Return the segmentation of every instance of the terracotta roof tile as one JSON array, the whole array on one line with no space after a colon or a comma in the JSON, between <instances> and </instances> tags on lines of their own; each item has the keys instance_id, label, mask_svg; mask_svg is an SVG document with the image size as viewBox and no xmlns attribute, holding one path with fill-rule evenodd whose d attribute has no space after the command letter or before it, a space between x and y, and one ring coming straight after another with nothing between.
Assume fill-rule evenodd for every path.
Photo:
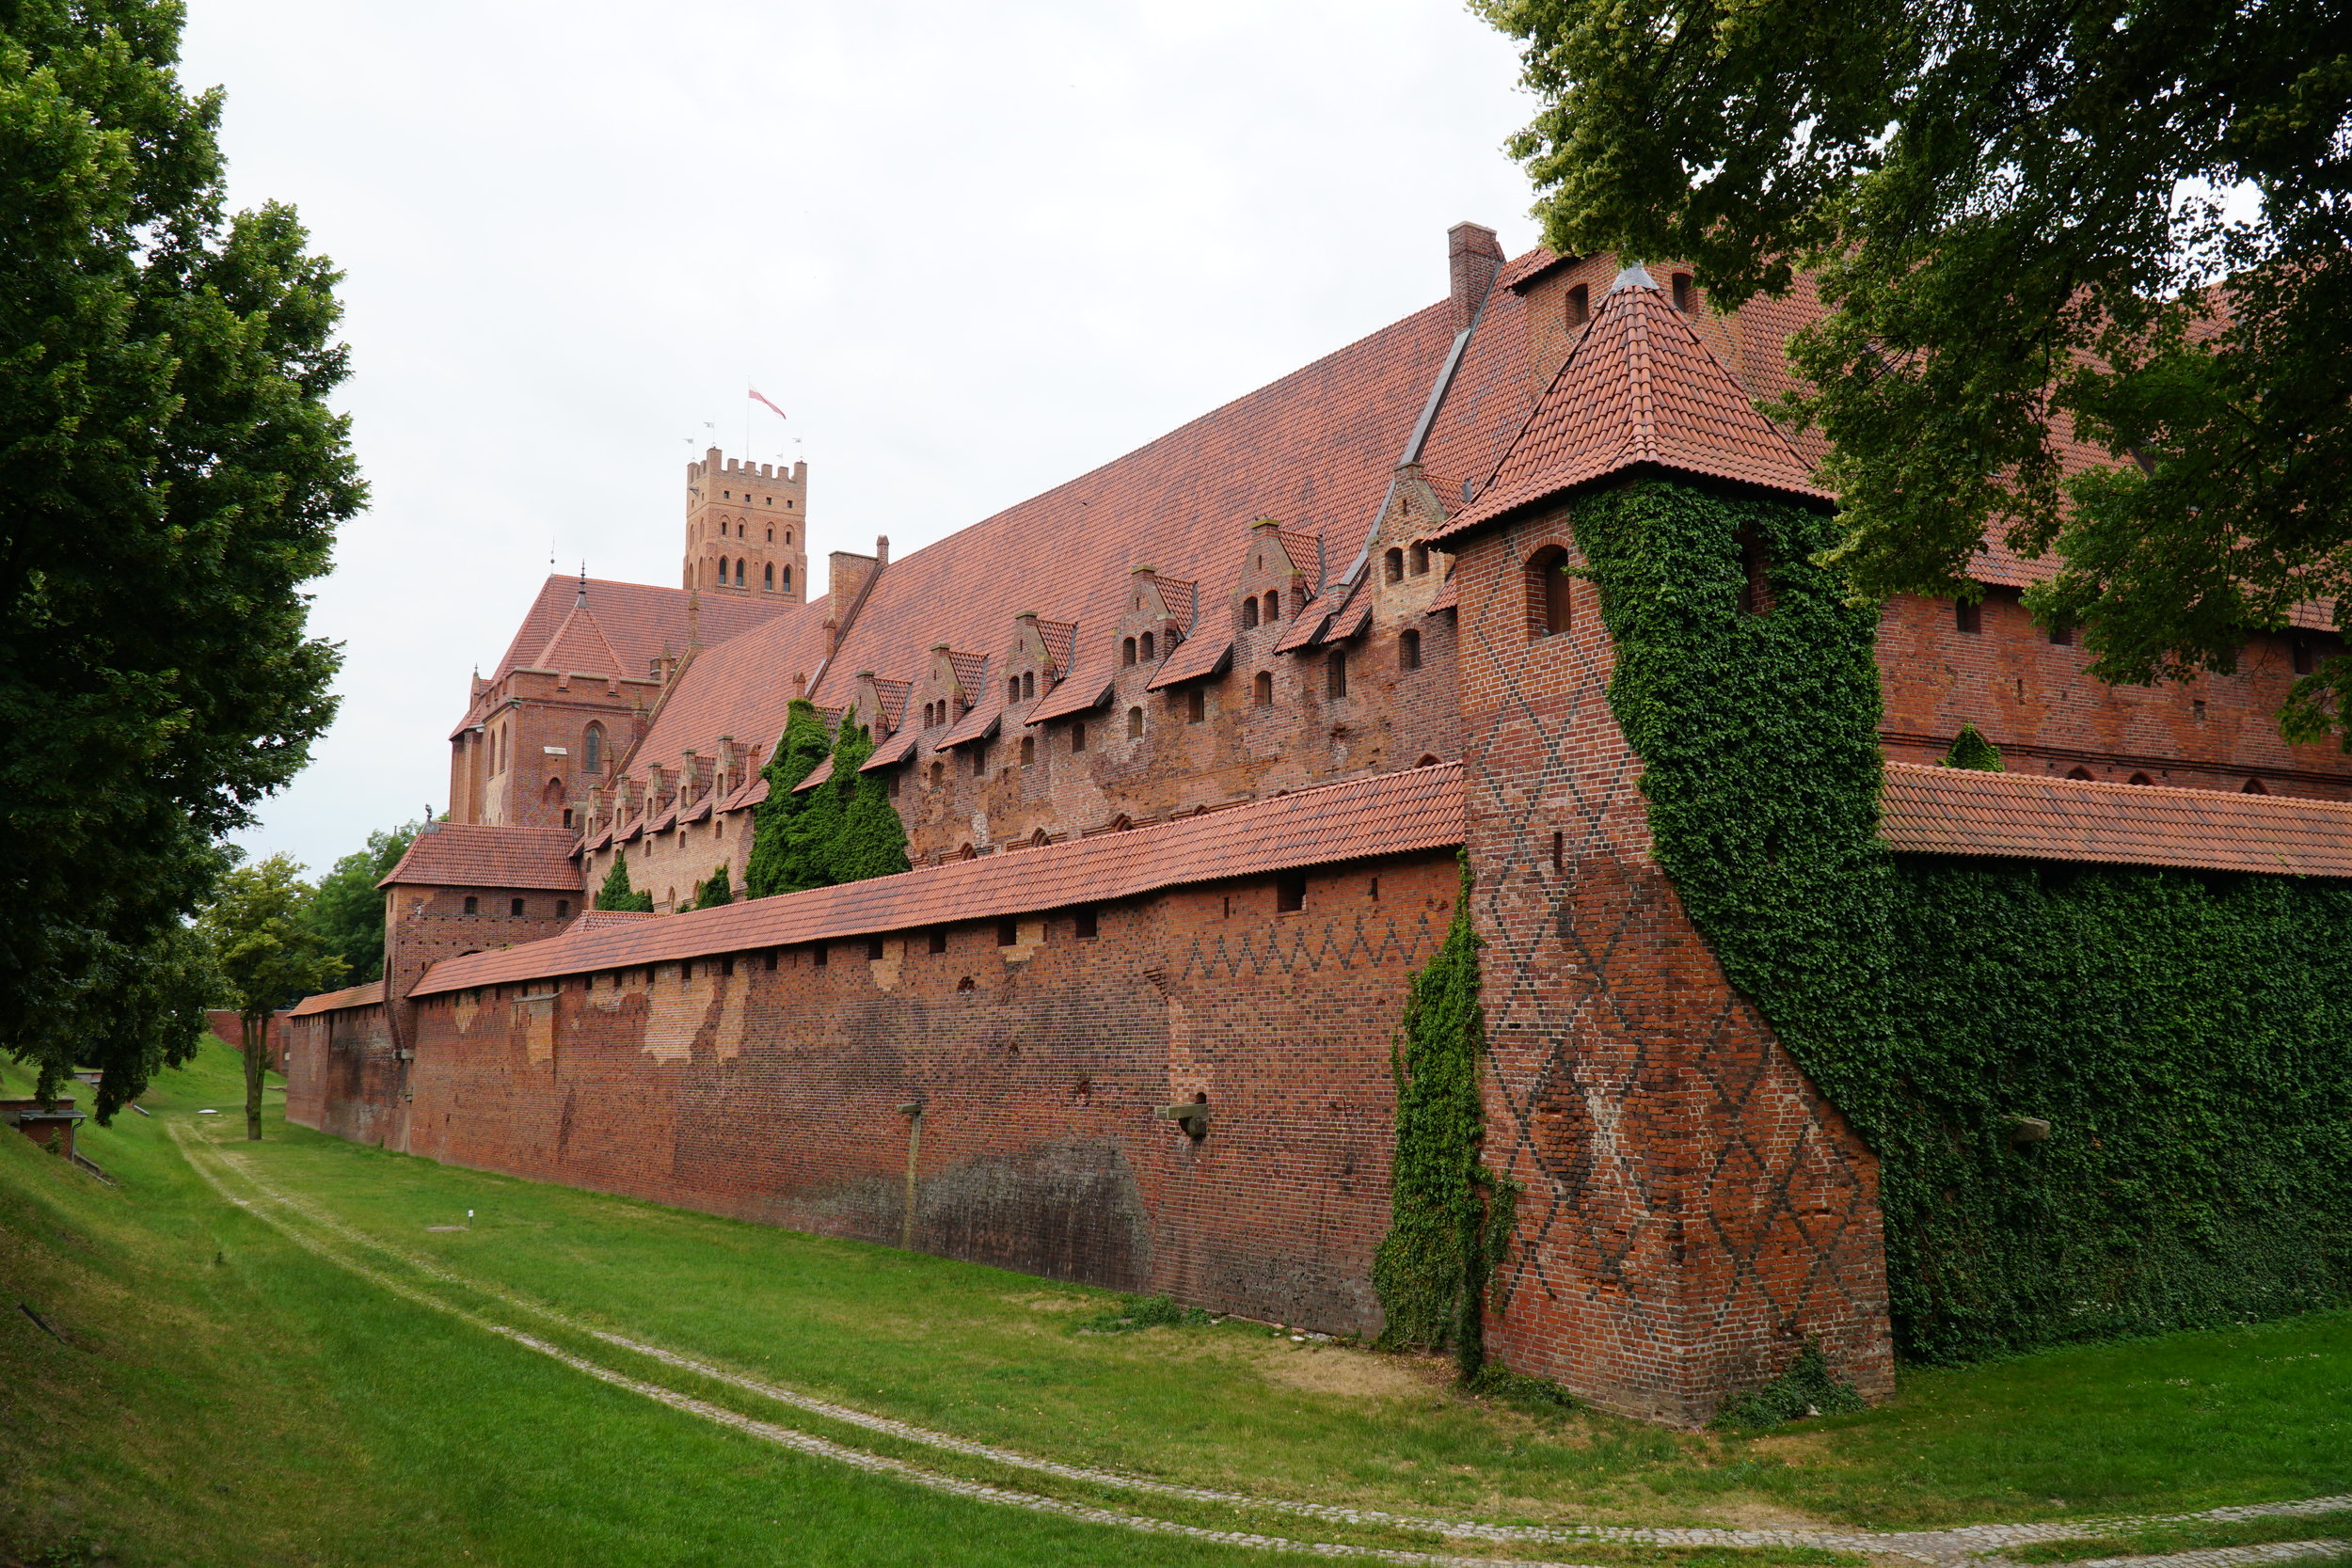
<instances>
[{"instance_id":1,"label":"terracotta roof tile","mask_svg":"<svg viewBox=\"0 0 2352 1568\"><path fill-rule=\"evenodd\" d=\"M1095 671L1075 673L1058 683L1030 709L1025 722L1034 725L1088 711L1099 705L1113 691L1115 676L1110 670L1098 667Z\"/></svg>"},{"instance_id":2,"label":"terracotta roof tile","mask_svg":"<svg viewBox=\"0 0 2352 1568\"><path fill-rule=\"evenodd\" d=\"M1332 628L1326 641L1335 642L1361 637L1369 626L1373 610L1372 594L1368 590L1359 590L1351 603L1334 616Z\"/></svg>"},{"instance_id":3,"label":"terracotta roof tile","mask_svg":"<svg viewBox=\"0 0 2352 1568\"><path fill-rule=\"evenodd\" d=\"M1454 573L1449 564L1445 578L1438 592L1432 599L1425 613L1433 613L1445 610L1458 610L1458 586Z\"/></svg>"},{"instance_id":4,"label":"terracotta roof tile","mask_svg":"<svg viewBox=\"0 0 2352 1568\"><path fill-rule=\"evenodd\" d=\"M1754 408L1752 397L1643 270L1628 267L1601 303L1541 401L1475 501L1432 539L1443 541L1607 475L1644 466L1726 480L1822 502L1835 499L1812 483L1809 465L1780 431Z\"/></svg>"},{"instance_id":5,"label":"terracotta roof tile","mask_svg":"<svg viewBox=\"0 0 2352 1568\"><path fill-rule=\"evenodd\" d=\"M2147 865L2352 878L2352 804L1889 763L1882 806L1882 835L1893 848L1908 852Z\"/></svg>"},{"instance_id":6,"label":"terracotta roof tile","mask_svg":"<svg viewBox=\"0 0 2352 1568\"><path fill-rule=\"evenodd\" d=\"M1317 640L1335 607L1325 599L1318 599L1311 603L1295 616L1290 625L1275 644L1273 651L1277 653L1299 651L1312 644Z\"/></svg>"},{"instance_id":7,"label":"terracotta roof tile","mask_svg":"<svg viewBox=\"0 0 2352 1568\"><path fill-rule=\"evenodd\" d=\"M933 751L944 751L958 745L984 740L997 732L1005 708L1002 694L984 686L966 688L980 692L978 705L970 709L933 744Z\"/></svg>"},{"instance_id":8,"label":"terracotta roof tile","mask_svg":"<svg viewBox=\"0 0 2352 1568\"><path fill-rule=\"evenodd\" d=\"M829 753L795 786L793 792L797 794L814 789L830 779L834 770L834 758Z\"/></svg>"},{"instance_id":9,"label":"terracotta roof tile","mask_svg":"<svg viewBox=\"0 0 2352 1568\"><path fill-rule=\"evenodd\" d=\"M547 644L532 662L532 667L564 673L582 673L611 678L646 673L643 669L630 670L603 633L591 608L582 604L571 609Z\"/></svg>"},{"instance_id":10,"label":"terracotta roof tile","mask_svg":"<svg viewBox=\"0 0 2352 1568\"><path fill-rule=\"evenodd\" d=\"M969 696L977 696L985 688L988 658L985 655L956 651L951 647L948 652L948 657L954 676L960 688Z\"/></svg>"},{"instance_id":11,"label":"terracotta roof tile","mask_svg":"<svg viewBox=\"0 0 2352 1568\"><path fill-rule=\"evenodd\" d=\"M613 828L609 825L585 840L582 846L582 852L592 853L602 849L612 843L613 834Z\"/></svg>"},{"instance_id":12,"label":"terracotta roof tile","mask_svg":"<svg viewBox=\"0 0 2352 1568\"><path fill-rule=\"evenodd\" d=\"M690 596L686 590L591 578L586 580L588 601L598 632L619 661L619 673L639 680L649 676L655 659L666 649L681 654L687 649ZM490 677L494 685L517 667L539 667L532 662L550 646L580 597L582 580L576 577L548 577ZM729 595L704 595L699 604L700 633L706 645L726 641L782 613L788 606ZM462 730L477 718L472 705L456 728Z\"/></svg>"},{"instance_id":13,"label":"terracotta roof tile","mask_svg":"<svg viewBox=\"0 0 2352 1568\"><path fill-rule=\"evenodd\" d=\"M992 855L840 886L741 902L610 929L571 930L542 942L446 960L430 971L414 993L419 996L723 953L962 922L1138 895L1168 887L1456 846L1464 839L1464 795L1460 764L1449 763L1360 779L1150 827L1041 847L1017 855Z\"/></svg>"},{"instance_id":14,"label":"terracotta roof tile","mask_svg":"<svg viewBox=\"0 0 2352 1568\"><path fill-rule=\"evenodd\" d=\"M1231 629L1209 631L1185 639L1163 660L1158 671L1147 684L1147 690L1162 690L1186 681L1219 673L1229 663L1234 638ZM1109 689L1109 676L1104 676L1105 695Z\"/></svg>"},{"instance_id":15,"label":"terracotta roof tile","mask_svg":"<svg viewBox=\"0 0 2352 1568\"><path fill-rule=\"evenodd\" d=\"M673 766L689 749L708 756L723 736L771 747L780 737L795 675L814 676L824 651L824 623L829 602L821 599L786 610L726 641L705 647L664 691L646 736L631 753L628 774L643 779L651 764Z\"/></svg>"},{"instance_id":16,"label":"terracotta roof tile","mask_svg":"<svg viewBox=\"0 0 2352 1568\"><path fill-rule=\"evenodd\" d=\"M893 733L900 727L913 686L913 682L877 677L873 683L882 706L882 728Z\"/></svg>"},{"instance_id":17,"label":"terracotta roof tile","mask_svg":"<svg viewBox=\"0 0 2352 1568\"><path fill-rule=\"evenodd\" d=\"M568 830L438 823L419 833L401 861L376 886L412 885L577 890L580 885L580 870L569 855L576 835Z\"/></svg>"},{"instance_id":18,"label":"terracotta roof tile","mask_svg":"<svg viewBox=\"0 0 2352 1568\"><path fill-rule=\"evenodd\" d=\"M613 842L617 845L626 843L639 836L644 831L645 817L642 810L628 818L614 830Z\"/></svg>"},{"instance_id":19,"label":"terracotta roof tile","mask_svg":"<svg viewBox=\"0 0 2352 1568\"><path fill-rule=\"evenodd\" d=\"M1053 673L1057 676L1067 675L1075 666L1077 626L1075 623L1046 620L1041 618L1037 623L1040 635L1046 647Z\"/></svg>"},{"instance_id":20,"label":"terracotta roof tile","mask_svg":"<svg viewBox=\"0 0 2352 1568\"><path fill-rule=\"evenodd\" d=\"M1311 594L1323 592L1328 564L1325 559L1325 540L1320 533L1283 528L1276 530L1281 544L1294 567L1305 576Z\"/></svg>"},{"instance_id":21,"label":"terracotta roof tile","mask_svg":"<svg viewBox=\"0 0 2352 1568\"><path fill-rule=\"evenodd\" d=\"M920 739L919 731L912 727L900 729L876 748L872 755L861 768L861 772L880 770L904 761L914 752Z\"/></svg>"},{"instance_id":22,"label":"terracotta roof tile","mask_svg":"<svg viewBox=\"0 0 2352 1568\"><path fill-rule=\"evenodd\" d=\"M648 816L643 831L649 835L663 832L675 821L677 814L676 806L673 804Z\"/></svg>"},{"instance_id":23,"label":"terracotta roof tile","mask_svg":"<svg viewBox=\"0 0 2352 1568\"><path fill-rule=\"evenodd\" d=\"M589 910L583 911L566 927L564 935L630 925L638 922L659 918L652 911Z\"/></svg>"},{"instance_id":24,"label":"terracotta roof tile","mask_svg":"<svg viewBox=\"0 0 2352 1568\"><path fill-rule=\"evenodd\" d=\"M722 802L719 809L723 811L733 811L755 805L768 799L769 787L764 772L754 772L745 784Z\"/></svg>"},{"instance_id":25,"label":"terracotta roof tile","mask_svg":"<svg viewBox=\"0 0 2352 1568\"><path fill-rule=\"evenodd\" d=\"M301 1017L344 1009L381 1005L384 995L383 982L379 980L359 986L316 994L299 1001L289 1012L289 1017Z\"/></svg>"}]
</instances>

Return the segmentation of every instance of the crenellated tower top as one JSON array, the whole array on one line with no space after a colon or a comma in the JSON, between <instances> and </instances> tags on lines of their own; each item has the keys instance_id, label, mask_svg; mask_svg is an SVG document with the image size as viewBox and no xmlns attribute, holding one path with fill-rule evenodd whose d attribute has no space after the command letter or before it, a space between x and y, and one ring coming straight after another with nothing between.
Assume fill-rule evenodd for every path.
<instances>
[{"instance_id":1,"label":"crenellated tower top","mask_svg":"<svg viewBox=\"0 0 2352 1568\"><path fill-rule=\"evenodd\" d=\"M682 587L800 604L806 597L806 464L756 464L725 458L715 446L687 467L688 498Z\"/></svg>"}]
</instances>

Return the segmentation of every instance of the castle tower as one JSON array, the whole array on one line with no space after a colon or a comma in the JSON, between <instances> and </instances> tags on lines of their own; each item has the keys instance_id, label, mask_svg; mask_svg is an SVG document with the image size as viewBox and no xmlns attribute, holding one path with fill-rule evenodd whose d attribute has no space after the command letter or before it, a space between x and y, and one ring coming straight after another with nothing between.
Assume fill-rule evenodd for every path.
<instances>
[{"instance_id":1,"label":"castle tower","mask_svg":"<svg viewBox=\"0 0 2352 1568\"><path fill-rule=\"evenodd\" d=\"M789 467L723 460L721 450L713 446L703 460L688 464L688 504L682 587L794 603L803 602L806 595L806 464L801 461Z\"/></svg>"}]
</instances>

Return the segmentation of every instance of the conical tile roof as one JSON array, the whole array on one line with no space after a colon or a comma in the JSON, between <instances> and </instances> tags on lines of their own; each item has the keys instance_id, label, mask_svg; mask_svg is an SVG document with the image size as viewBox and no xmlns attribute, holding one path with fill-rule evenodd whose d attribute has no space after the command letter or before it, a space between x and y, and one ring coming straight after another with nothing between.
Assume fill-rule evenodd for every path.
<instances>
[{"instance_id":1,"label":"conical tile roof","mask_svg":"<svg viewBox=\"0 0 2352 1568\"><path fill-rule=\"evenodd\" d=\"M1758 412L1736 378L1711 353L1643 267L1623 270L1481 494L1436 539L1454 537L1514 512L1610 475L1643 466L1740 483L1811 500L1835 499L1813 483L1808 467L1786 436Z\"/></svg>"}]
</instances>

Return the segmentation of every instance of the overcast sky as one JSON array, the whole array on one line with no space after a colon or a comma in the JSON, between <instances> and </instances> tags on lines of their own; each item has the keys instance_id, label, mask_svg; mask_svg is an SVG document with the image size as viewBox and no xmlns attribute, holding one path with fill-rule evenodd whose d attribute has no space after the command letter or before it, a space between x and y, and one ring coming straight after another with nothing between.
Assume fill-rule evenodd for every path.
<instances>
[{"instance_id":1,"label":"overcast sky","mask_svg":"<svg viewBox=\"0 0 2352 1568\"><path fill-rule=\"evenodd\" d=\"M447 804L446 734L464 709L470 669L494 662L548 567L652 583L679 581L685 463L711 439L734 455L809 461L812 560L887 535L901 555L1117 454L1444 294L1446 227L1466 217L1498 228L1512 254L1534 242L1527 182L1500 144L1528 115L1511 44L1454 0L1186 0L1167 4L1001 0L986 5L469 0L190 0L184 81L227 88L225 139L235 202L291 201L341 268L355 374L342 395L373 501L343 532L333 575L315 585L314 628L346 645L342 712L310 769L243 841L324 868L369 832ZM785 421L749 403L748 385L786 408Z\"/></svg>"}]
</instances>

